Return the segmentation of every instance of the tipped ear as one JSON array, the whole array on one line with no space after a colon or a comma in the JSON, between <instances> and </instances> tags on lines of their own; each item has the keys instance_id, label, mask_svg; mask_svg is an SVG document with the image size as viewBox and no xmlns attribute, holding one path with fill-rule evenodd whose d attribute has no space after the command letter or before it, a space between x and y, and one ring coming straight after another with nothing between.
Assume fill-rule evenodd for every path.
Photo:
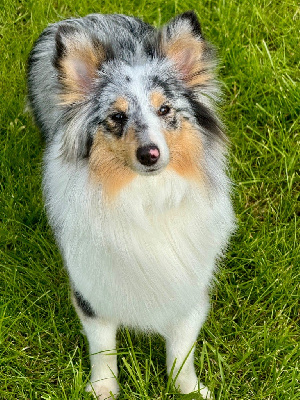
<instances>
[{"instance_id":1,"label":"tipped ear","mask_svg":"<svg viewBox=\"0 0 300 400\"><path fill-rule=\"evenodd\" d=\"M201 27L196 14L192 11L188 11L178 16L172 20L162 28L161 37L162 42L161 45L162 50L166 57L172 60L181 77L189 87L198 86L204 83L212 77L206 73L207 67L207 60L204 61L204 55L207 50L207 45L202 36Z\"/></svg>"},{"instance_id":2,"label":"tipped ear","mask_svg":"<svg viewBox=\"0 0 300 400\"><path fill-rule=\"evenodd\" d=\"M171 36L181 31L184 32L188 32L193 34L201 38L202 36L202 31L200 23L196 14L194 11L190 10L183 13L177 16L169 22L166 26L168 31L168 35Z\"/></svg>"},{"instance_id":3,"label":"tipped ear","mask_svg":"<svg viewBox=\"0 0 300 400\"><path fill-rule=\"evenodd\" d=\"M59 79L62 84L63 91L61 95L62 102L67 104L79 102L88 94L92 86L93 81L97 76L97 71L101 65L107 58L107 52L104 44L81 29L67 24L59 25L55 38L56 46L56 51L54 59L54 65L59 73Z\"/></svg>"}]
</instances>

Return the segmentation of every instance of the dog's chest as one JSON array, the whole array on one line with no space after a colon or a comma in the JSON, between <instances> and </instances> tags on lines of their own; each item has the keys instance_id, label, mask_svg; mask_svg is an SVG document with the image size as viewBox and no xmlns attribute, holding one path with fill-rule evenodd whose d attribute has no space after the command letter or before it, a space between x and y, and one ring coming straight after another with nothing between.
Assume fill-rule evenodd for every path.
<instances>
[{"instance_id":1,"label":"dog's chest","mask_svg":"<svg viewBox=\"0 0 300 400\"><path fill-rule=\"evenodd\" d=\"M201 190L175 175L167 172L154 178L139 177L129 186L124 189L117 200L108 204L103 201L100 191L89 187L87 180L74 174L72 191L63 189L62 181L57 187L57 191L47 193L50 199L60 198L60 201L51 201L52 225L59 221L61 227L56 232L61 245L71 281L75 287L93 307L98 314L108 318L114 316L117 322L144 328L150 327L159 332L165 320L184 314L197 303L211 280L216 258L220 253L224 234L219 223L225 214L221 202L216 208Z\"/></svg>"},{"instance_id":2,"label":"dog's chest","mask_svg":"<svg viewBox=\"0 0 300 400\"><path fill-rule=\"evenodd\" d=\"M148 219L138 226L138 215L134 221L128 216L118 212L116 216L109 215L109 220L102 225L101 234L95 230L91 246L87 243L88 251L84 261L89 260L84 269L80 267L77 283L82 291L88 294L88 299L100 315L114 315L116 320L129 325L142 327L144 329L151 328L160 331L167 318L171 320L185 314L192 307L196 306L211 278L214 266L215 250L210 251L210 233L206 231L206 237L201 232L199 221L193 221L192 215L186 213L190 210L188 205L183 205L174 212L169 212L159 216L148 215Z\"/></svg>"},{"instance_id":3,"label":"dog's chest","mask_svg":"<svg viewBox=\"0 0 300 400\"><path fill-rule=\"evenodd\" d=\"M75 262L78 266L78 275L76 280L86 293L101 293L98 300L94 294L90 299L103 312L104 298L106 304L114 305L114 314L121 316L126 324L131 322L126 320L131 315L139 315L139 324L142 315L146 313L158 315L167 308L170 312L173 306L177 314L182 306L182 313L200 296L199 287L206 287L211 277L216 253L212 234L214 226L209 227L212 209L208 204L196 204L193 198L194 194L181 190L181 194L173 192L179 189L180 181L174 188L166 192L167 187L151 186L154 193L157 188L158 198L152 193L142 199L144 188L139 184L139 194L132 190L111 207L104 207L98 216L91 217L90 223L86 227L86 234L82 231L82 240L86 241L84 260L86 268L82 268L75 260L71 264L73 269ZM159 193L160 189L166 193ZM79 249L80 245L74 246Z\"/></svg>"}]
</instances>

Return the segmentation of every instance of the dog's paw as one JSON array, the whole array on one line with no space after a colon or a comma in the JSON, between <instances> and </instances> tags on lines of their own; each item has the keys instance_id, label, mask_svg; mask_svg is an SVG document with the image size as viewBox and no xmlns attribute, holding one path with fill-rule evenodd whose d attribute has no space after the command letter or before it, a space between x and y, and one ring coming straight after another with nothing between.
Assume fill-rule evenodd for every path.
<instances>
[{"instance_id":1,"label":"dog's paw","mask_svg":"<svg viewBox=\"0 0 300 400\"><path fill-rule=\"evenodd\" d=\"M104 399L110 400L117 397L119 392L119 388L118 384L115 380L111 380L109 383L108 380L101 380L103 381L99 381L88 384L85 391L93 393L95 398L98 400L106 400ZM112 393L114 397L112 397L111 393Z\"/></svg>"},{"instance_id":2,"label":"dog's paw","mask_svg":"<svg viewBox=\"0 0 300 400\"><path fill-rule=\"evenodd\" d=\"M199 383L199 391L201 395L204 398L202 399L208 400L212 400L212 396L211 393L207 387L205 386L200 382Z\"/></svg>"},{"instance_id":3,"label":"dog's paw","mask_svg":"<svg viewBox=\"0 0 300 400\"><path fill-rule=\"evenodd\" d=\"M208 388L201 383L202 382L197 382L197 384L191 386L186 384L179 386L179 389L182 394L187 394L186 399L193 400L203 400L201 399L208 400L212 400L213 398L211 393Z\"/></svg>"}]
</instances>

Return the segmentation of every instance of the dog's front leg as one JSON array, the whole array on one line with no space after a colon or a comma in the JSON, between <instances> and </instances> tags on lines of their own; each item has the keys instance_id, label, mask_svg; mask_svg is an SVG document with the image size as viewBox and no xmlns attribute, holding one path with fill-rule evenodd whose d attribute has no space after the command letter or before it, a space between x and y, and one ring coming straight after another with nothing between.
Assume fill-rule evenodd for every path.
<instances>
[{"instance_id":1,"label":"dog's front leg","mask_svg":"<svg viewBox=\"0 0 300 400\"><path fill-rule=\"evenodd\" d=\"M117 366L116 343L116 334L117 326L113 323L98 317L91 312L86 312L86 310L78 304L78 300L74 299L75 307L82 324L89 343L89 350L91 366L91 371L90 384L87 385L86 390L93 393L98 400L111 399L111 392L116 396L119 391L119 387L116 378L118 374Z\"/></svg>"},{"instance_id":2,"label":"dog's front leg","mask_svg":"<svg viewBox=\"0 0 300 400\"><path fill-rule=\"evenodd\" d=\"M204 399L211 399L211 395L208 389L199 381L194 369L194 353L195 345L199 331L207 315L207 311L205 308L204 312L195 312L171 327L169 334L166 338L167 368L168 374L173 370L172 378L176 379L175 384L178 389L184 394L199 390ZM208 310L208 303L206 307Z\"/></svg>"}]
</instances>

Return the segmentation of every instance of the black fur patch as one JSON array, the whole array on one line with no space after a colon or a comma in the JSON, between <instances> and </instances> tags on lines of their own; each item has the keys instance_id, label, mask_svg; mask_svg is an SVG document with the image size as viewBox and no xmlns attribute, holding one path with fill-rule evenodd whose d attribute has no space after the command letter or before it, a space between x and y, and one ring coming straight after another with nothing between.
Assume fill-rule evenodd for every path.
<instances>
[{"instance_id":1,"label":"black fur patch","mask_svg":"<svg viewBox=\"0 0 300 400\"><path fill-rule=\"evenodd\" d=\"M195 99L193 95L190 92L185 94L185 96L189 102L191 106L195 118L196 118L197 122L200 126L204 128L204 132L213 139L219 139L224 140L224 134L222 130L219 122L212 111L204 105Z\"/></svg>"},{"instance_id":2,"label":"black fur patch","mask_svg":"<svg viewBox=\"0 0 300 400\"><path fill-rule=\"evenodd\" d=\"M178 92L179 88L177 87L175 82L170 80L170 77L168 81L164 80L158 76L156 74L152 79L152 86L155 88L162 88L164 93L169 99L173 99L175 96L176 91L178 96Z\"/></svg>"},{"instance_id":3,"label":"black fur patch","mask_svg":"<svg viewBox=\"0 0 300 400\"><path fill-rule=\"evenodd\" d=\"M65 24L59 26L55 36L56 52L53 59L53 64L55 68L60 69L60 61L62 57L66 55L67 51L67 50L63 42L63 37L65 37L75 35L76 31L74 27L70 25Z\"/></svg>"},{"instance_id":4,"label":"black fur patch","mask_svg":"<svg viewBox=\"0 0 300 400\"><path fill-rule=\"evenodd\" d=\"M170 38L174 34L172 31L175 25L175 28L177 23L177 22L183 20L187 20L190 26L191 30L191 32L193 35L202 37L202 32L200 24L198 20L197 16L194 11L187 11L175 17L167 27L167 37Z\"/></svg>"},{"instance_id":5,"label":"black fur patch","mask_svg":"<svg viewBox=\"0 0 300 400\"><path fill-rule=\"evenodd\" d=\"M124 128L126 124L127 120L123 122L117 123L119 122L112 121L110 117L107 118L107 119L102 122L102 126L105 128L106 132L118 138L120 138L122 137L124 132Z\"/></svg>"},{"instance_id":6,"label":"black fur patch","mask_svg":"<svg viewBox=\"0 0 300 400\"><path fill-rule=\"evenodd\" d=\"M89 302L83 298L83 297L78 291L74 291L74 297L76 301L77 306L80 308L85 316L92 318L96 317L96 315Z\"/></svg>"},{"instance_id":7,"label":"black fur patch","mask_svg":"<svg viewBox=\"0 0 300 400\"><path fill-rule=\"evenodd\" d=\"M191 10L192 11L188 11L181 14L178 18L182 19L186 19L189 21L192 28L192 32L196 35L198 36L202 36L202 30L199 21L195 12Z\"/></svg>"},{"instance_id":8,"label":"black fur patch","mask_svg":"<svg viewBox=\"0 0 300 400\"><path fill-rule=\"evenodd\" d=\"M151 60L155 58L159 59L163 59L164 57L164 53L162 47L161 48L162 38L161 39L162 34L161 31L157 31L154 35L150 37L150 36L146 37L143 42L144 51L147 56Z\"/></svg>"},{"instance_id":9,"label":"black fur patch","mask_svg":"<svg viewBox=\"0 0 300 400\"><path fill-rule=\"evenodd\" d=\"M89 157L91 148L93 144L93 137L90 132L88 132L86 142L85 151L82 156L83 158L87 158Z\"/></svg>"}]
</instances>

